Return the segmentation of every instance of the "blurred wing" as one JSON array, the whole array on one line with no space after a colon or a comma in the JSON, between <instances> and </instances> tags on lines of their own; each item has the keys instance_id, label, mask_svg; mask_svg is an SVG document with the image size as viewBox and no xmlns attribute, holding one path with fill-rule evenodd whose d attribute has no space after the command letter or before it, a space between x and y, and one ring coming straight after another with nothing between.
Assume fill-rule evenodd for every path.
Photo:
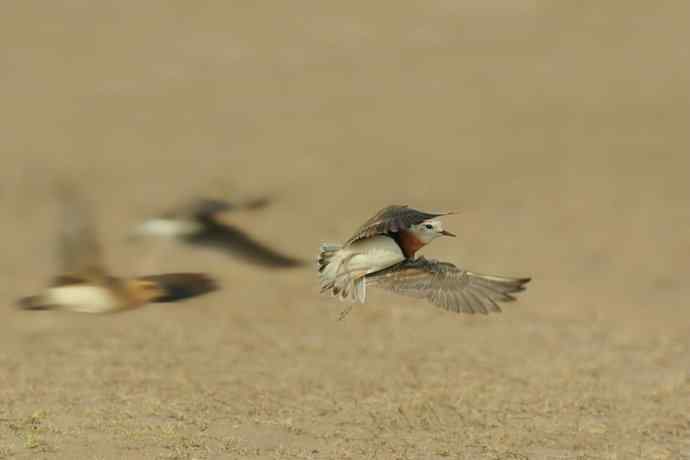
<instances>
[{"instance_id":1,"label":"blurred wing","mask_svg":"<svg viewBox=\"0 0 690 460\"><path fill-rule=\"evenodd\" d=\"M275 268L292 268L305 265L303 261L277 251L266 245L256 240L240 229L213 218L201 219L204 228L202 232L186 237L185 241L191 244L221 249L231 254L239 256L252 263L266 267Z\"/></svg>"},{"instance_id":2,"label":"blurred wing","mask_svg":"<svg viewBox=\"0 0 690 460\"><path fill-rule=\"evenodd\" d=\"M202 197L203 198L195 198L191 200L184 205L164 213L164 216L176 216L201 219L211 217L225 212L245 210L256 210L264 208L270 204L270 199L267 197L260 197L243 200L239 200L232 202L226 200L222 200Z\"/></svg>"},{"instance_id":3,"label":"blurred wing","mask_svg":"<svg viewBox=\"0 0 690 460\"><path fill-rule=\"evenodd\" d=\"M94 224L90 209L82 196L71 186L64 185L58 190L63 210L61 232L59 242L59 256L61 264L60 275L68 275L72 278L96 281L101 281L107 276L103 260L103 253Z\"/></svg>"},{"instance_id":4,"label":"blurred wing","mask_svg":"<svg viewBox=\"0 0 690 460\"><path fill-rule=\"evenodd\" d=\"M272 199L266 196L261 196L247 199L240 201L234 202L234 208L242 210L248 210L252 211L262 209L268 206L272 201Z\"/></svg>"},{"instance_id":5,"label":"blurred wing","mask_svg":"<svg viewBox=\"0 0 690 460\"><path fill-rule=\"evenodd\" d=\"M460 269L453 264L420 258L405 261L387 269L368 275L367 283L407 296L426 299L437 306L455 312L486 314L490 312L501 312L498 302L507 302L515 300L512 294L523 291L530 278L515 278L480 274Z\"/></svg>"},{"instance_id":6,"label":"blurred wing","mask_svg":"<svg viewBox=\"0 0 690 460\"><path fill-rule=\"evenodd\" d=\"M200 273L170 273L168 274L153 275L138 277L137 279L156 283L161 288L164 293L162 296L154 300L154 302L172 302L202 295L217 290L219 287L215 280L206 274Z\"/></svg>"},{"instance_id":7,"label":"blurred wing","mask_svg":"<svg viewBox=\"0 0 690 460\"><path fill-rule=\"evenodd\" d=\"M189 219L196 218L200 218L229 210L233 208L233 206L229 201L205 198L193 198L165 211L165 212L160 215L165 218L185 218Z\"/></svg>"},{"instance_id":8,"label":"blurred wing","mask_svg":"<svg viewBox=\"0 0 690 460\"><path fill-rule=\"evenodd\" d=\"M435 214L422 212L411 208L407 206L393 205L383 209L363 224L345 244L348 245L360 239L366 238L381 234L387 234L401 231L408 228L412 225L421 223L422 221L449 214L447 213L441 213Z\"/></svg>"}]
</instances>

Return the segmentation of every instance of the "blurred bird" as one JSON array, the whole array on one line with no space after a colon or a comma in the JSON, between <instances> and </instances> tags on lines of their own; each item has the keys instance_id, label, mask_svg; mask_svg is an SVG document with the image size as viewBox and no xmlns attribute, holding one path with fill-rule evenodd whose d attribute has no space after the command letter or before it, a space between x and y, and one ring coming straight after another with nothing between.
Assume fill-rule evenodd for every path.
<instances>
[{"instance_id":1,"label":"blurred bird","mask_svg":"<svg viewBox=\"0 0 690 460\"><path fill-rule=\"evenodd\" d=\"M514 301L512 294L522 291L531 278L515 278L480 274L461 269L450 263L414 257L417 251L438 237L455 235L443 229L442 222L437 218L451 213L427 213L404 206L393 205L383 209L370 219L343 245L323 244L318 261L319 265L321 292L329 292L340 299L365 303L367 283L404 295L426 299L435 305L455 312L476 313L501 312L497 301Z\"/></svg>"},{"instance_id":2,"label":"blurred bird","mask_svg":"<svg viewBox=\"0 0 690 460\"><path fill-rule=\"evenodd\" d=\"M220 249L231 254L237 255L252 263L266 267L275 268L289 268L303 266L303 261L281 253L257 241L240 229L226 222L228 212L243 210L256 210L264 207L270 202L266 197L233 204L225 201L201 198L193 200L184 206L174 209L159 216L145 221L133 230L132 236L159 236L178 239L186 244Z\"/></svg>"},{"instance_id":3,"label":"blurred bird","mask_svg":"<svg viewBox=\"0 0 690 460\"><path fill-rule=\"evenodd\" d=\"M171 302L207 293L217 289L217 285L211 277L202 273L174 273L128 278L120 278L109 275L103 263L103 252L86 202L77 194L74 188L65 185L58 190L63 206L63 218L59 249L59 257L62 264L59 275L55 277L51 285L41 294L20 299L18 303L21 308L32 310L56 309L87 313L108 313L138 308L150 302Z\"/></svg>"}]
</instances>

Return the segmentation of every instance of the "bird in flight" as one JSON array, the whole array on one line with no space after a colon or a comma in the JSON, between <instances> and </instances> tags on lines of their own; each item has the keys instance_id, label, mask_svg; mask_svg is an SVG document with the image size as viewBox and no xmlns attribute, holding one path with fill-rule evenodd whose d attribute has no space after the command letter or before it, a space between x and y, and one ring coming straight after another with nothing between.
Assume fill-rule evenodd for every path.
<instances>
[{"instance_id":1,"label":"bird in flight","mask_svg":"<svg viewBox=\"0 0 690 460\"><path fill-rule=\"evenodd\" d=\"M228 222L227 215L232 211L261 209L269 203L269 199L261 198L243 202L231 203L220 200L200 198L141 223L132 232L132 236L154 236L175 238L187 244L203 247L219 249L229 254L238 256L251 263L270 268L292 268L305 265L303 261L280 252L256 240L240 229Z\"/></svg>"},{"instance_id":2,"label":"bird in flight","mask_svg":"<svg viewBox=\"0 0 690 460\"><path fill-rule=\"evenodd\" d=\"M126 278L115 277L109 274L103 261L103 252L89 208L86 202L71 185L64 185L58 190L63 210L61 231L59 241L59 257L61 264L59 273L53 280L49 287L40 294L23 298L18 301L19 307L29 310L63 310L86 313L105 313L123 311L141 307L150 302L172 302L211 292L218 288L216 282L204 273L172 273Z\"/></svg>"},{"instance_id":3,"label":"bird in flight","mask_svg":"<svg viewBox=\"0 0 690 460\"><path fill-rule=\"evenodd\" d=\"M344 245L322 244L319 261L321 293L329 292L340 299L361 303L365 303L367 284L404 295L424 299L441 308L460 313L488 313L501 311L498 302L515 300L513 294L524 290L531 278L518 278L481 274L465 270L450 263L415 257L417 251L438 237L455 235L445 230L439 217L453 213L427 213L404 206L395 205L384 208L361 226Z\"/></svg>"}]
</instances>

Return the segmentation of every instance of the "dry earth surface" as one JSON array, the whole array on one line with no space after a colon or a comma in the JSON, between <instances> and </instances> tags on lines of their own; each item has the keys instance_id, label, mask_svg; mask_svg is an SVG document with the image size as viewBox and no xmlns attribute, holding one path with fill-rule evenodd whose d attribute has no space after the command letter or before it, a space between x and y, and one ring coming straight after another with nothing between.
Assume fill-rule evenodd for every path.
<instances>
[{"instance_id":1,"label":"dry earth surface","mask_svg":"<svg viewBox=\"0 0 690 460\"><path fill-rule=\"evenodd\" d=\"M3 256L0 260L0 458L35 459L278 459L690 459L690 70L687 2L543 2L518 0L397 2L333 2L31 1L4 4L0 25L2 42L0 168ZM479 271L534 276L528 291L499 315L476 317L451 314L419 301L371 291L368 303L338 322L343 305L319 294L313 268L271 272L220 253L172 244L126 241L127 230L142 218L189 196L209 193L228 197L267 194L276 198L268 210L236 214L236 225L292 254L312 260L322 241L342 241L375 210L390 203L406 203L422 209L461 209L445 223L459 238L436 241L424 253ZM187 302L154 306L126 314L101 316L16 311L13 300L43 287L55 267L54 242L59 222L52 183L65 175L76 179L96 206L112 270L124 274L165 271L208 271L219 278L223 291Z\"/></svg>"}]
</instances>

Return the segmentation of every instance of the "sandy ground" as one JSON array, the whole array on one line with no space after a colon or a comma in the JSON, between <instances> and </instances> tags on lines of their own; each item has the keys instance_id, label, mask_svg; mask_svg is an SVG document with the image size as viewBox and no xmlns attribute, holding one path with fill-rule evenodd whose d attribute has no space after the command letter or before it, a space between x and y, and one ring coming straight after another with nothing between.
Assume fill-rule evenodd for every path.
<instances>
[{"instance_id":1,"label":"sandy ground","mask_svg":"<svg viewBox=\"0 0 690 460\"><path fill-rule=\"evenodd\" d=\"M686 2L540 2L532 1L324 2L71 1L6 4L0 22L3 63L0 90L0 194L2 229L0 339L0 458L129 459L299 458L304 459L690 459L690 134L690 62L688 54L690 8ZM224 196L269 194L277 199L268 210L236 215L238 226L294 255L312 259L322 241L342 241L380 206L402 202L424 209L460 209L445 222L460 237L435 242L424 253L479 271L535 277L527 292L499 316L457 316L419 301L371 291L369 302L338 322L342 304L319 295L314 270L266 271L219 253L176 245L133 244L125 239L129 227L147 215L197 193ZM206 270L219 278L224 290L192 301L107 316L19 312L13 300L43 287L53 272L57 217L51 182L66 175L75 178L96 204L110 265L119 274Z\"/></svg>"}]
</instances>

